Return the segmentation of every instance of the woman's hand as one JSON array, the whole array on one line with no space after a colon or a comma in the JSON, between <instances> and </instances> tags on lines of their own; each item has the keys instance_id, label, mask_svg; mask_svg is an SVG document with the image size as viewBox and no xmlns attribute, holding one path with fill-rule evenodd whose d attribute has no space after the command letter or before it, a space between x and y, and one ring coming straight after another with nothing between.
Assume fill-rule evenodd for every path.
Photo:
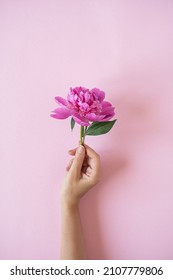
<instances>
[{"instance_id":1,"label":"woman's hand","mask_svg":"<svg viewBox=\"0 0 173 280\"><path fill-rule=\"evenodd\" d=\"M68 203L69 206L72 206L78 203L80 199L85 193L99 182L100 178L100 158L98 154L92 149L87 145L82 146L81 144L79 147L71 150L69 152L70 155L74 156L74 157L69 163L66 169L67 169L67 173L64 179L63 185L62 188L62 198L65 203Z\"/></svg>"}]
</instances>

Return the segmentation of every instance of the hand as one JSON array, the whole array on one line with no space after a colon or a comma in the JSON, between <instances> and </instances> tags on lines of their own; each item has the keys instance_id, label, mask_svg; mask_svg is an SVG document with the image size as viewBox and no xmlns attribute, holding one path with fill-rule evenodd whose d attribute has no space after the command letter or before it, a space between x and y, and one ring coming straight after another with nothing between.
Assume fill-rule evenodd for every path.
<instances>
[{"instance_id":1,"label":"hand","mask_svg":"<svg viewBox=\"0 0 173 280\"><path fill-rule=\"evenodd\" d=\"M67 169L67 173L64 179L62 190L62 194L63 200L70 205L74 205L77 204L80 199L85 193L99 182L100 178L100 158L98 154L92 149L87 145L83 146L81 145L77 148L69 151L70 156L71 155L75 157L69 162L69 163L66 169Z\"/></svg>"}]
</instances>

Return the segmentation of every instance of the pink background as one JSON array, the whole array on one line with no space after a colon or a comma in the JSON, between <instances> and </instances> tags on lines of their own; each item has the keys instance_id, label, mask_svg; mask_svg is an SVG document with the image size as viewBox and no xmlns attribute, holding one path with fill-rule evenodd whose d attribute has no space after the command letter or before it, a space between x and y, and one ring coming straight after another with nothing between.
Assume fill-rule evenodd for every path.
<instances>
[{"instance_id":1,"label":"pink background","mask_svg":"<svg viewBox=\"0 0 173 280\"><path fill-rule=\"evenodd\" d=\"M77 146L80 128L76 126L72 134L69 128L69 120L57 121L49 117L50 111L56 107L54 96L59 95L66 97L70 86L99 87L106 92L107 98L116 106L117 122L114 128L109 134L98 137L88 137L87 142L100 154L102 161L102 182L81 200L81 213L89 259L173 259L173 104L173 0L148 0L144 1L134 0L93 0L81 1L35 0L31 1L9 0L0 0L0 169L0 259L58 259L60 243L60 187L68 159L67 150Z\"/></svg>"}]
</instances>

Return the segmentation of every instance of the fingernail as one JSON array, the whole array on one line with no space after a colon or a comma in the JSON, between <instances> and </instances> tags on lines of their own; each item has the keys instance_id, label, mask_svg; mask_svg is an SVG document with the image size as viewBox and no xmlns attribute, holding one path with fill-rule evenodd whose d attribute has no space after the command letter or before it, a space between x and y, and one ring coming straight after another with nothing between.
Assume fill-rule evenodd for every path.
<instances>
[{"instance_id":1,"label":"fingernail","mask_svg":"<svg viewBox=\"0 0 173 280\"><path fill-rule=\"evenodd\" d=\"M78 147L78 152L79 154L83 153L84 149L84 147L85 146L81 145Z\"/></svg>"}]
</instances>

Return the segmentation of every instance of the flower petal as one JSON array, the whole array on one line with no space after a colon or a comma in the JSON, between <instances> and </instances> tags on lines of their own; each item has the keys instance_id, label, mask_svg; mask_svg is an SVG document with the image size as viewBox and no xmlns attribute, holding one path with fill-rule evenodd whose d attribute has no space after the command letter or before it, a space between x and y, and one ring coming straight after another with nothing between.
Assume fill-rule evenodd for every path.
<instances>
[{"instance_id":1,"label":"flower petal","mask_svg":"<svg viewBox=\"0 0 173 280\"><path fill-rule=\"evenodd\" d=\"M64 119L68 118L71 114L70 110L69 110L65 108L58 108L54 110L53 110L50 116L57 119Z\"/></svg>"},{"instance_id":2,"label":"flower petal","mask_svg":"<svg viewBox=\"0 0 173 280\"><path fill-rule=\"evenodd\" d=\"M102 111L101 114L105 115L109 115L114 114L114 112L115 108L111 106L107 106L109 107L105 107Z\"/></svg>"},{"instance_id":3,"label":"flower petal","mask_svg":"<svg viewBox=\"0 0 173 280\"><path fill-rule=\"evenodd\" d=\"M67 106L68 104L67 100L66 100L63 98L59 96L56 96L55 98L56 102L62 106L63 104L63 106Z\"/></svg>"},{"instance_id":4,"label":"flower petal","mask_svg":"<svg viewBox=\"0 0 173 280\"><path fill-rule=\"evenodd\" d=\"M107 121L111 119L115 114L114 111L113 113L106 116L101 120L100 119L101 123L103 121Z\"/></svg>"},{"instance_id":5,"label":"flower petal","mask_svg":"<svg viewBox=\"0 0 173 280\"><path fill-rule=\"evenodd\" d=\"M86 118L90 121L100 121L105 117L107 116L105 115L97 115L94 113L90 113L86 115Z\"/></svg>"},{"instance_id":6,"label":"flower petal","mask_svg":"<svg viewBox=\"0 0 173 280\"><path fill-rule=\"evenodd\" d=\"M89 121L84 117L83 117L76 113L72 113L73 119L79 124L83 126L88 126L89 125Z\"/></svg>"},{"instance_id":7,"label":"flower petal","mask_svg":"<svg viewBox=\"0 0 173 280\"><path fill-rule=\"evenodd\" d=\"M113 105L111 103L107 101L104 101L101 103L102 107L102 108L111 107Z\"/></svg>"},{"instance_id":8,"label":"flower petal","mask_svg":"<svg viewBox=\"0 0 173 280\"><path fill-rule=\"evenodd\" d=\"M92 90L91 88L91 93L93 93L97 96L99 101L102 102L104 100L105 96L105 92L104 92L97 88L93 88Z\"/></svg>"}]
</instances>

